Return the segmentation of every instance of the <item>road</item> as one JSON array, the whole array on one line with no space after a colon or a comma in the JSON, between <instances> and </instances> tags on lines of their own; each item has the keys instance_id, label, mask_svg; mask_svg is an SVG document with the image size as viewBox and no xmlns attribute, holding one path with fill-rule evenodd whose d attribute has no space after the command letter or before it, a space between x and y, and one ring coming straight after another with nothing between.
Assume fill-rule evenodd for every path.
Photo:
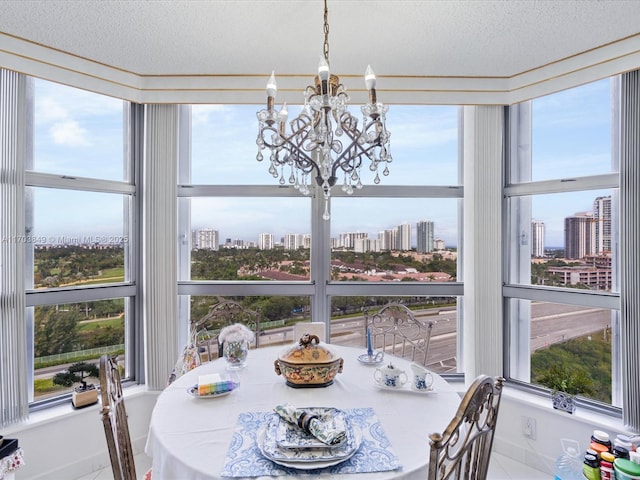
<instances>
[{"instance_id":1,"label":"road","mask_svg":"<svg viewBox=\"0 0 640 480\"><path fill-rule=\"evenodd\" d=\"M532 351L573 338L600 331L611 324L610 312L604 309L582 308L569 305L542 303L532 303L531 342ZM456 312L454 308L434 314L433 310L415 311L418 320L434 322L429 350L429 368L439 373L456 372ZM364 348L365 344L365 329L363 315L344 319L333 320L331 324L331 342L336 344ZM278 345L286 345L294 342L292 327L280 327L261 334L259 338L259 346ZM37 370L35 378L48 378L67 367L61 365Z\"/></svg>"},{"instance_id":2,"label":"road","mask_svg":"<svg viewBox=\"0 0 640 480\"><path fill-rule=\"evenodd\" d=\"M533 351L577 337L600 331L611 324L610 311L604 309L586 308L567 305L535 302L530 305L532 310L531 335L531 347ZM430 310L416 311L416 315L421 321L434 321L429 351L429 368L439 373L456 372L456 313L455 309L441 311L435 315ZM331 343L364 348L364 317L358 316L353 318L334 320L331 325ZM285 344L293 342L291 326L268 331L260 340L262 346L272 344Z\"/></svg>"}]
</instances>

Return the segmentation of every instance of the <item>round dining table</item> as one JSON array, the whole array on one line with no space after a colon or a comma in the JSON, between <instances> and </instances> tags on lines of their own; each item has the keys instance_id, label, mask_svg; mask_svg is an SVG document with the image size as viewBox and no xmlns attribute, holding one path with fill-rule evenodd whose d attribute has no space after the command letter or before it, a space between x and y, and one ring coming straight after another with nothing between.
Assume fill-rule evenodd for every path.
<instances>
[{"instance_id":1,"label":"round dining table","mask_svg":"<svg viewBox=\"0 0 640 480\"><path fill-rule=\"evenodd\" d=\"M227 395L211 398L195 398L191 391L201 375L215 373L228 374L226 360L220 359L201 365L176 380L159 395L151 417L145 451L152 459L153 480L211 480L225 478L224 469L230 447L238 427L238 417L249 412L272 412L276 405L287 403L297 407L331 407L347 411L373 411L379 430L398 460L398 469L361 473L347 473L330 476L348 480L373 480L397 478L426 479L429 459L429 433L443 431L454 416L460 401L460 395L443 378L433 372L433 389L425 393L412 391L409 384L393 389L379 386L374 379L376 369L388 367L390 363L397 369L405 371L411 381L411 362L388 354L380 364L364 364L358 358L365 353L362 349L336 345L329 345L344 360L343 371L337 374L332 385L316 388L291 388L283 377L275 373L274 362L285 347L281 346L261 348L250 350L246 366L235 373L240 386ZM309 478L308 471L295 469L270 475L258 475L265 478L298 476Z\"/></svg>"}]
</instances>

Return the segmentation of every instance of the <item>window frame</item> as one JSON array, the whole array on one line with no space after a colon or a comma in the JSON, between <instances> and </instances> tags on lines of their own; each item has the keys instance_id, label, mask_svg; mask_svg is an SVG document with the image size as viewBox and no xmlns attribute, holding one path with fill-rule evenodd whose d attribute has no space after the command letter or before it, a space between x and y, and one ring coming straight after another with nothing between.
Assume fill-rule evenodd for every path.
<instances>
[{"instance_id":1,"label":"window frame","mask_svg":"<svg viewBox=\"0 0 640 480\"><path fill-rule=\"evenodd\" d=\"M194 281L189 278L190 245L191 232L189 199L197 197L259 197L304 198L294 187L275 185L203 185L191 183L190 152L186 149L180 153L177 190L179 218L179 238L184 239L179 245L179 275L178 284L180 329L181 340L185 340L190 319L189 295L232 296L310 296L312 314L320 318L331 319L331 296L386 296L393 297L412 296L454 296L458 298L457 352L460 358L462 339L462 316L461 299L464 293L462 277L462 200L464 196L462 143L460 137L462 133L460 129L462 110L458 106L458 185L364 185L362 189L348 195L337 188L331 192L332 197L350 197L354 199L375 198L446 198L457 199L458 237L458 281L442 283L434 282L366 282L332 281L330 263L331 254L330 221L323 220L324 199L319 186L311 199L311 234L312 242L310 255L311 277L309 281L294 282L280 281ZM180 145L189 144L191 138L190 115L184 115L180 131ZM462 371L462 364L458 362L458 372Z\"/></svg>"},{"instance_id":2,"label":"window frame","mask_svg":"<svg viewBox=\"0 0 640 480\"><path fill-rule=\"evenodd\" d=\"M123 100L123 142L124 180L119 181L33 171L34 159L29 157L25 165L25 231L30 233L34 229L33 207L33 196L29 192L30 187L118 194L127 200L123 220L123 233L129 238L124 247L124 265L125 277L123 282L108 283L96 285L52 288L44 290L33 289L34 257L34 245L30 243L25 252L25 272L26 320L29 342L27 352L30 391L29 396L29 410L34 411L67 402L71 396L70 392L42 400L34 399L34 307L59 304L87 302L123 298L125 302L125 342L127 353L125 357L126 383L144 381L144 371L141 305L138 299L141 262L140 255L140 202L138 192L142 154L140 133L143 125L142 107ZM32 143L35 133L34 122L30 121L27 137ZM34 98L30 98L31 115L35 115L33 110ZM35 95L32 88L31 95Z\"/></svg>"},{"instance_id":3,"label":"window frame","mask_svg":"<svg viewBox=\"0 0 640 480\"><path fill-rule=\"evenodd\" d=\"M618 252L614 249L612 256L612 278L614 291L606 292L526 284L517 281L524 276L530 276L531 255L529 241L526 248L519 248L519 231L531 232L532 208L530 197L546 194L580 192L608 189L612 190L612 211L619 211L618 192L620 185L616 156L619 127L616 122L614 93L611 97L612 173L535 181L531 181L532 165L530 142L533 126L531 118L532 100L505 107L506 122L504 166L505 174L503 189L503 240L508 252L505 259L503 292L505 367L505 374L510 383L533 393L548 395L548 389L530 383L530 311L528 325L522 326L518 321L519 307L510 308L510 300L542 301L588 307L611 309L613 334L612 347L612 404L608 405L582 397L577 402L584 407L618 417L622 417L620 364L622 360L619 343L619 328L621 299L619 291L614 290L619 283ZM615 78L613 76L611 89L615 92ZM614 224L611 230L618 234ZM526 376L529 380L525 382L521 378ZM612 223L618 217L614 213Z\"/></svg>"}]
</instances>

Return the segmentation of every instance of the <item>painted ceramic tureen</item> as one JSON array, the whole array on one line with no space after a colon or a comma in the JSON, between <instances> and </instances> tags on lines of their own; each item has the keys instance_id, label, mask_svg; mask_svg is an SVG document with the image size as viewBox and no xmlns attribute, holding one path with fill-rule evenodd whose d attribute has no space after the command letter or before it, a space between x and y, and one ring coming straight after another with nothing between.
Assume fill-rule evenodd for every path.
<instances>
[{"instance_id":1,"label":"painted ceramic tureen","mask_svg":"<svg viewBox=\"0 0 640 480\"><path fill-rule=\"evenodd\" d=\"M305 334L294 345L283 350L274 364L276 373L285 377L287 385L295 388L310 387L324 387L332 384L335 376L343 370L343 359L336 354L329 346L321 342L316 335Z\"/></svg>"}]
</instances>

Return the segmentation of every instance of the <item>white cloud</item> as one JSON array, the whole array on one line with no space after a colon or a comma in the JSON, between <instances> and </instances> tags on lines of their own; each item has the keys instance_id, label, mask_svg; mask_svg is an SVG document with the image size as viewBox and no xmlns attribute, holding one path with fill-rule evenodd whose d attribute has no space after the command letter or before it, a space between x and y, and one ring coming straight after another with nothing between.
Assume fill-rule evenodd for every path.
<instances>
[{"instance_id":1,"label":"white cloud","mask_svg":"<svg viewBox=\"0 0 640 480\"><path fill-rule=\"evenodd\" d=\"M52 125L49 130L52 139L55 144L73 147L82 147L91 145L91 144L87 137L88 132L84 129L74 120L67 120L65 121L57 122Z\"/></svg>"},{"instance_id":2,"label":"white cloud","mask_svg":"<svg viewBox=\"0 0 640 480\"><path fill-rule=\"evenodd\" d=\"M68 110L60 104L57 100L52 97L42 97L35 103L36 107L35 118L38 123L48 123L68 119L69 115Z\"/></svg>"},{"instance_id":3,"label":"white cloud","mask_svg":"<svg viewBox=\"0 0 640 480\"><path fill-rule=\"evenodd\" d=\"M49 126L52 132L67 127L66 123L84 124L106 119L110 121L115 115L122 115L123 105L122 100L40 80L35 82L35 122L39 125L49 125L62 122L62 127L58 125ZM78 146L65 140L61 142L55 140L59 136L54 136L54 141L59 144Z\"/></svg>"},{"instance_id":4,"label":"white cloud","mask_svg":"<svg viewBox=\"0 0 640 480\"><path fill-rule=\"evenodd\" d=\"M207 124L210 120L210 115L213 113L222 113L226 112L230 109L224 105L196 105L192 106L192 125L198 125Z\"/></svg>"}]
</instances>

